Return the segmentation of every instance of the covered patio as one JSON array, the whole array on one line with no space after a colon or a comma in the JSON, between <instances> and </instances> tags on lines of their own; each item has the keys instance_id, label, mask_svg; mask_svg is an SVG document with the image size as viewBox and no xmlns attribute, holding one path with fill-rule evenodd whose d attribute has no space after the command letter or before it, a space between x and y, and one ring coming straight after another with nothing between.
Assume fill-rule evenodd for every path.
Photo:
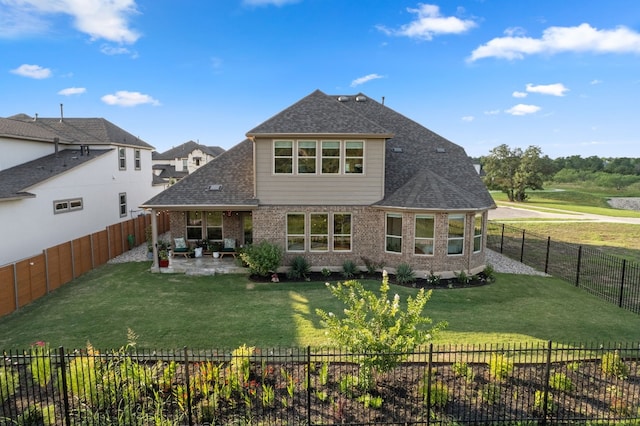
<instances>
[{"instance_id":1,"label":"covered patio","mask_svg":"<svg viewBox=\"0 0 640 426\"><path fill-rule=\"evenodd\" d=\"M197 258L187 258L180 256L170 257L168 267L157 268L159 272L169 274L203 275L207 276L219 274L248 273L248 269L238 265L237 260L230 256L226 256L223 258L214 258L210 255Z\"/></svg>"}]
</instances>

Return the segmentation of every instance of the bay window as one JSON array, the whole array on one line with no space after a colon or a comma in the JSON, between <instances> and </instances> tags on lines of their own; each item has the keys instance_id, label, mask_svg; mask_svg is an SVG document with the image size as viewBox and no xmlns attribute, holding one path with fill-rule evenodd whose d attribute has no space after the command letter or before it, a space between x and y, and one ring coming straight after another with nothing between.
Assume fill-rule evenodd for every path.
<instances>
[{"instance_id":1,"label":"bay window","mask_svg":"<svg viewBox=\"0 0 640 426\"><path fill-rule=\"evenodd\" d=\"M448 220L448 254L456 255L463 254L464 241L465 219L465 215L449 215Z\"/></svg>"}]
</instances>

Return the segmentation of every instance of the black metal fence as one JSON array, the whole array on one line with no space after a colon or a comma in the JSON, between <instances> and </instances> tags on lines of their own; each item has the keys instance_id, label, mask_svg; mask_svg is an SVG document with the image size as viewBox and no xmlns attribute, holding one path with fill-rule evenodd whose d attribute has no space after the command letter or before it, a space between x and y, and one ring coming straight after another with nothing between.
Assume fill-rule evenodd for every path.
<instances>
[{"instance_id":1,"label":"black metal fence","mask_svg":"<svg viewBox=\"0 0 640 426\"><path fill-rule=\"evenodd\" d=\"M551 237L543 236L504 224L489 222L487 237L487 247L538 270L563 279L605 300L635 313L640 313L640 263L605 254L597 248L561 242L552 241Z\"/></svg>"},{"instance_id":2,"label":"black metal fence","mask_svg":"<svg viewBox=\"0 0 640 426\"><path fill-rule=\"evenodd\" d=\"M640 345L557 345L542 342L522 345L460 346L428 346L422 351L409 354L396 354L401 361L394 369L384 372L369 368L363 359L374 360L379 354L351 354L335 350L238 348L232 351L138 351L131 348L102 353L92 349L67 352L62 348L50 351L46 346L35 346L25 352L5 352L0 368L0 424L37 425L130 425L259 424L264 425L417 424L638 424L640 420Z\"/></svg>"}]
</instances>

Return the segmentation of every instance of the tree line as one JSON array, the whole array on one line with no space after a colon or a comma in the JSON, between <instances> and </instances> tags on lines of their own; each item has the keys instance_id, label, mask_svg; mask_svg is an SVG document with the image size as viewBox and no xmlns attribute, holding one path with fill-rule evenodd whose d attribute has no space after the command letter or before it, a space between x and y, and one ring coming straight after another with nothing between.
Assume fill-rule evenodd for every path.
<instances>
[{"instance_id":1,"label":"tree line","mask_svg":"<svg viewBox=\"0 0 640 426\"><path fill-rule=\"evenodd\" d=\"M492 149L487 156L483 156L475 160L480 163L484 182L490 190L499 190L507 194L510 201L526 201L526 189L543 189L544 182L589 184L603 188L621 190L637 186L640 190L640 158L623 157L619 158L590 156L586 158L576 155L552 159L542 153L539 146L530 146L524 150L520 148L511 148L506 143Z\"/></svg>"}]
</instances>

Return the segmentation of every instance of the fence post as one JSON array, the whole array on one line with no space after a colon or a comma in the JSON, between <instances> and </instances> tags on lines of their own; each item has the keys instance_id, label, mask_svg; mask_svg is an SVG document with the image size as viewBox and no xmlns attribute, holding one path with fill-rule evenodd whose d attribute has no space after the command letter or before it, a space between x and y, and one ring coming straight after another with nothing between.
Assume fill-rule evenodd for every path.
<instances>
[{"instance_id":1,"label":"fence post","mask_svg":"<svg viewBox=\"0 0 640 426\"><path fill-rule=\"evenodd\" d=\"M184 348L184 358L185 378L186 386L187 400L187 404L188 422L189 426L193 426L192 409L190 386L189 361L188 350L186 346Z\"/></svg>"},{"instance_id":2,"label":"fence post","mask_svg":"<svg viewBox=\"0 0 640 426\"><path fill-rule=\"evenodd\" d=\"M503 222L501 229L501 236L500 247L500 251L501 255L503 253L504 237L505 224Z\"/></svg>"},{"instance_id":3,"label":"fence post","mask_svg":"<svg viewBox=\"0 0 640 426\"><path fill-rule=\"evenodd\" d=\"M548 236L547 241L546 255L545 264L545 269L544 271L546 275L548 272L549 259L550 253L550 248L551 238L552 237Z\"/></svg>"},{"instance_id":4,"label":"fence post","mask_svg":"<svg viewBox=\"0 0 640 426\"><path fill-rule=\"evenodd\" d=\"M65 355L63 346L59 346L59 355L60 373L62 384L62 394L63 400L64 410L65 426L71 426L70 413L68 392L68 386L66 378L66 374Z\"/></svg>"},{"instance_id":5,"label":"fence post","mask_svg":"<svg viewBox=\"0 0 640 426\"><path fill-rule=\"evenodd\" d=\"M549 395L551 362L552 350L552 341L549 339L547 347L547 355L545 371L545 385L543 395L543 406L542 411L543 415L542 422L542 426L546 425L548 410L547 403Z\"/></svg>"},{"instance_id":6,"label":"fence post","mask_svg":"<svg viewBox=\"0 0 640 426\"><path fill-rule=\"evenodd\" d=\"M307 378L306 376L307 384L307 425L311 425L311 374L310 370L311 364L311 346L307 346Z\"/></svg>"},{"instance_id":7,"label":"fence post","mask_svg":"<svg viewBox=\"0 0 640 426\"><path fill-rule=\"evenodd\" d=\"M626 270L626 259L623 259L622 268L621 279L620 288L619 303L619 307L622 307L623 301L623 297L624 285Z\"/></svg>"},{"instance_id":8,"label":"fence post","mask_svg":"<svg viewBox=\"0 0 640 426\"><path fill-rule=\"evenodd\" d=\"M523 228L522 233L521 249L520 254L520 262L523 263L524 252L525 242L525 234L526 232Z\"/></svg>"},{"instance_id":9,"label":"fence post","mask_svg":"<svg viewBox=\"0 0 640 426\"><path fill-rule=\"evenodd\" d=\"M582 250L582 246L579 246L578 251L578 257L577 262L576 275L575 286L578 287L579 285L580 272L581 264Z\"/></svg>"},{"instance_id":10,"label":"fence post","mask_svg":"<svg viewBox=\"0 0 640 426\"><path fill-rule=\"evenodd\" d=\"M430 425L431 413L431 372L432 365L433 347L433 343L430 343L429 346L428 362L427 369L427 383L426 396L427 418L427 425Z\"/></svg>"}]
</instances>

